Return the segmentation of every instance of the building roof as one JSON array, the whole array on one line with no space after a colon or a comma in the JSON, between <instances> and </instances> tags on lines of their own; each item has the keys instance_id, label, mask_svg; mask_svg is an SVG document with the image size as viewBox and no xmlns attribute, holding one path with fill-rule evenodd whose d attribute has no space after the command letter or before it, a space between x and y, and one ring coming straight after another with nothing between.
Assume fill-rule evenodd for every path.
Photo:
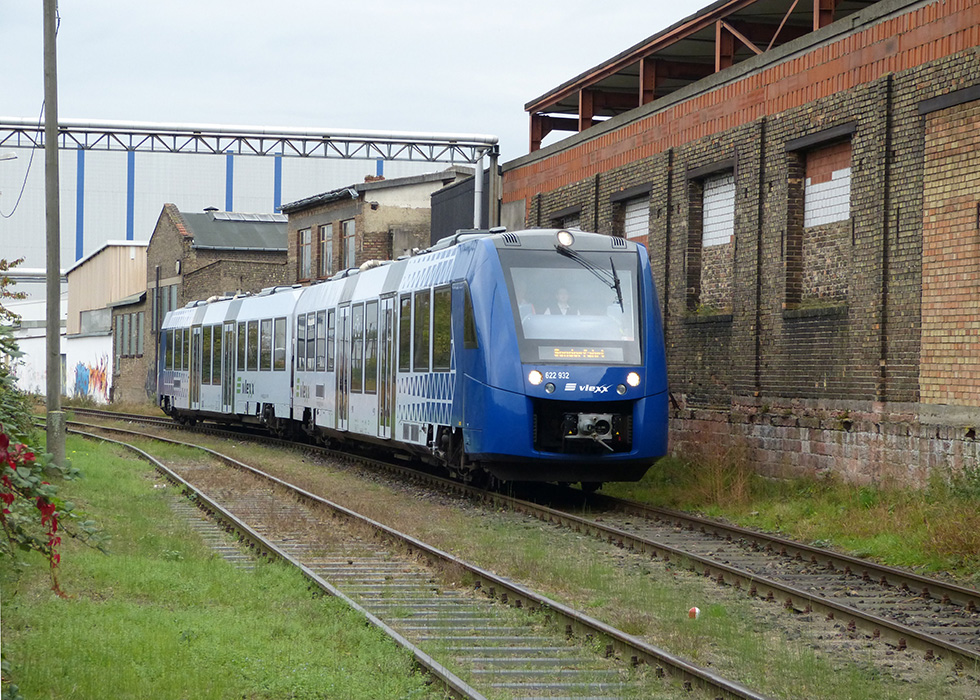
<instances>
[{"instance_id":1,"label":"building roof","mask_svg":"<svg viewBox=\"0 0 980 700\"><path fill-rule=\"evenodd\" d=\"M109 240L94 251L76 261L73 265L66 270L65 274L66 276L75 270L94 258L107 249L111 247L138 247L146 248L148 245L148 241L123 240Z\"/></svg>"},{"instance_id":2,"label":"building roof","mask_svg":"<svg viewBox=\"0 0 980 700\"><path fill-rule=\"evenodd\" d=\"M187 234L193 238L193 248L201 249L286 251L287 246L286 222L288 218L282 214L225 212L207 209L204 213L193 213L179 212L187 228Z\"/></svg>"},{"instance_id":3,"label":"building roof","mask_svg":"<svg viewBox=\"0 0 980 700\"><path fill-rule=\"evenodd\" d=\"M452 182L461 177L471 177L475 171L471 168L455 166L446 170L414 176L390 179L374 179L329 191L290 203L281 206L281 211L288 214L347 199L357 199L363 194L371 191L416 185L431 182L440 182L444 185Z\"/></svg>"},{"instance_id":4,"label":"building roof","mask_svg":"<svg viewBox=\"0 0 980 700\"><path fill-rule=\"evenodd\" d=\"M880 0L824 0L802 4L794 0L719 0L525 104L525 109L539 125L537 136L532 128L532 139L539 139L551 130L581 131L601 120L626 112L665 96L743 61L781 46L876 4ZM539 145L532 142L532 151Z\"/></svg>"}]
</instances>

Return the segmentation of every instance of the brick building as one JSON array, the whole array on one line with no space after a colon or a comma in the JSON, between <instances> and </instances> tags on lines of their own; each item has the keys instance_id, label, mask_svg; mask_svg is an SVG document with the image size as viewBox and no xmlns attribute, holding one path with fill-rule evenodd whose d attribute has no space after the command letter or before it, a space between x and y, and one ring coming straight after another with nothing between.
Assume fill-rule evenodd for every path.
<instances>
[{"instance_id":1,"label":"brick building","mask_svg":"<svg viewBox=\"0 0 980 700\"><path fill-rule=\"evenodd\" d=\"M252 214L211 210L200 213L180 212L174 204L165 204L149 241L146 253L146 291L118 303L113 310L115 361L113 368L113 401L155 402L155 379L157 331L167 311L193 301L217 295L257 291L286 282L286 217L279 214ZM126 320L144 318L138 340L126 342Z\"/></svg>"},{"instance_id":2,"label":"brick building","mask_svg":"<svg viewBox=\"0 0 980 700\"><path fill-rule=\"evenodd\" d=\"M980 424L980 237L980 4L969 0L782 3L776 18L771 4L718 2L529 103L531 153L503 167L502 216L534 226L572 225L647 242L664 318L673 405L671 437L675 451L700 444L743 444L755 465L765 473L832 473L851 480L921 483L932 474L978 464L977 428ZM544 141L554 129L578 132L548 146Z\"/></svg>"},{"instance_id":3,"label":"brick building","mask_svg":"<svg viewBox=\"0 0 980 700\"><path fill-rule=\"evenodd\" d=\"M431 216L430 198L435 191L473 175L472 169L455 167L445 171L389 180L369 177L362 183L330 191L281 206L282 212L288 215L288 254L287 275L289 283L305 283L328 278L339 271L358 266L366 261L394 259L416 248L427 248L430 240Z\"/></svg>"}]
</instances>

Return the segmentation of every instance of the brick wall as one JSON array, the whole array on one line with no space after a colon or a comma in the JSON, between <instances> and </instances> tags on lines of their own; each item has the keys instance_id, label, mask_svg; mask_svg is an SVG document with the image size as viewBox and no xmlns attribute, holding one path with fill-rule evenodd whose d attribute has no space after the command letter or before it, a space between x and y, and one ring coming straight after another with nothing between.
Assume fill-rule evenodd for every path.
<instances>
[{"instance_id":1,"label":"brick wall","mask_svg":"<svg viewBox=\"0 0 980 700\"><path fill-rule=\"evenodd\" d=\"M920 115L923 103L980 83L980 5L960 0L917 6L783 60L659 109L657 101L637 110L635 120L619 119L573 138L504 166L504 202L526 200L528 225L548 225L556 212L579 207L584 227L610 234L616 228L614 194L645 183L651 190L649 254L664 316L670 388L677 405L671 424L672 445L679 450L692 441L743 441L762 472L834 472L856 481L898 479L920 484L932 470L957 469L977 456L973 426L980 422L980 371L973 370L977 355L974 280L980 279L980 247L976 245L980 180L975 103ZM729 248L712 261L699 246L699 179L722 167L733 167L735 186L735 234ZM805 179L850 159L849 212L842 220L805 226ZM730 299L709 314L697 313L702 301Z\"/></svg>"},{"instance_id":2,"label":"brick wall","mask_svg":"<svg viewBox=\"0 0 980 700\"><path fill-rule=\"evenodd\" d=\"M312 242L311 261L312 279L325 279L344 268L344 241L342 221L354 220L356 241L355 259L354 263L358 265L366 260L364 252L364 226L361 214L363 203L359 200L345 199L340 201L312 207L289 213L287 227L287 244L286 283L293 284L307 281L299 275L299 241L298 232L303 229L310 229ZM321 276L321 250L319 244L320 225L332 224L333 248L333 259L331 269Z\"/></svg>"},{"instance_id":3,"label":"brick wall","mask_svg":"<svg viewBox=\"0 0 980 700\"><path fill-rule=\"evenodd\" d=\"M972 102L938 111L926 116L922 281L922 305L923 309L921 367L922 401L926 403L980 406L980 313L980 168L977 164L980 152L980 102Z\"/></svg>"},{"instance_id":4,"label":"brick wall","mask_svg":"<svg viewBox=\"0 0 980 700\"><path fill-rule=\"evenodd\" d=\"M121 358L113 367L113 401L142 402L156 402L156 384L155 371L157 335L153 315L157 278L161 287L178 286L177 308L191 301L234 292L257 292L266 287L287 283L287 271L283 265L287 254L281 251L254 251L195 249L187 224L174 204L165 204L152 234L147 250L147 294L143 304L123 307L119 312L145 311L144 354L138 358Z\"/></svg>"},{"instance_id":5,"label":"brick wall","mask_svg":"<svg viewBox=\"0 0 980 700\"><path fill-rule=\"evenodd\" d=\"M430 236L431 212L428 207L407 207L379 205L358 200L346 199L290 212L287 227L288 255L286 269L287 283L306 282L299 275L299 231L308 228L312 230L312 279L323 279L340 270L344 243L342 221L353 219L355 224L356 250L355 267L369 260L388 260L403 254L405 249L428 247ZM328 275L320 275L320 251L318 241L319 226L333 223L333 266ZM398 250L394 250L396 239Z\"/></svg>"}]
</instances>

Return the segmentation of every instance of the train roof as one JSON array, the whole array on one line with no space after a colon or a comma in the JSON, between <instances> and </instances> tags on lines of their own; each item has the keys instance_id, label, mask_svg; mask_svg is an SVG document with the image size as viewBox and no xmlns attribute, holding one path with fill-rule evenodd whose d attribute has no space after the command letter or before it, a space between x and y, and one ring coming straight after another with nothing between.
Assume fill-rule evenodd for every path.
<instances>
[{"instance_id":1,"label":"train roof","mask_svg":"<svg viewBox=\"0 0 980 700\"><path fill-rule=\"evenodd\" d=\"M443 238L421 254L438 251L470 241L491 238L497 247L512 248L551 249L559 243L558 234L565 231L573 241L571 247L585 250L634 249L639 243L624 238L574 229L542 228L508 231L501 226L487 230L467 229L458 231L454 234Z\"/></svg>"}]
</instances>

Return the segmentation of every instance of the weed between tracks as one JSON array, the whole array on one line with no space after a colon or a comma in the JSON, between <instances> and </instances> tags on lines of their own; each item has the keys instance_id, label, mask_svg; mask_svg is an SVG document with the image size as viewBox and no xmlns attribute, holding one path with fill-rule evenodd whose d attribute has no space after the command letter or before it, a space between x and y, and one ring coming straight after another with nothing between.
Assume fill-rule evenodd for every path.
<instances>
[{"instance_id":1,"label":"weed between tracks","mask_svg":"<svg viewBox=\"0 0 980 700\"><path fill-rule=\"evenodd\" d=\"M797 540L835 548L895 566L906 566L928 575L951 575L971 586L980 586L980 469L935 476L925 489L916 490L883 484L862 486L844 483L831 476L782 480L763 478L752 471L742 448L736 447L724 451L694 455L688 462L669 457L662 460L637 484L610 484L603 488L603 493L684 510L698 511L749 527L780 533Z\"/></svg>"}]
</instances>

